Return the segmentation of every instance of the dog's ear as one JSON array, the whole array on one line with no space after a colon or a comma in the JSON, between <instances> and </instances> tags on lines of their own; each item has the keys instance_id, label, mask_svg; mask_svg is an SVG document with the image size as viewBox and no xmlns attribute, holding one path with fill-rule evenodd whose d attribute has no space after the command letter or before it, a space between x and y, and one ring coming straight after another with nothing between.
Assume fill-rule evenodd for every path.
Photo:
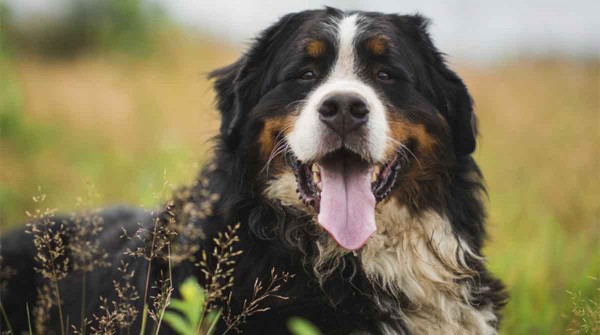
<instances>
[{"instance_id":1,"label":"dog's ear","mask_svg":"<svg viewBox=\"0 0 600 335\"><path fill-rule=\"evenodd\" d=\"M437 90L439 108L446 117L449 123L451 130L455 149L457 156L462 156L471 154L476 149L477 125L477 119L473 109L473 101L466 86L457 74L448 68L446 64L442 61L435 70L434 78L437 82L433 85Z\"/></svg>"},{"instance_id":2,"label":"dog's ear","mask_svg":"<svg viewBox=\"0 0 600 335\"><path fill-rule=\"evenodd\" d=\"M221 125L220 129L221 135L228 143L234 145L240 138L240 129L244 122L247 114L258 102L263 93L268 89L265 78L273 73L268 68L274 57L273 52L278 49L273 46L290 37L291 32L298 23L302 12L287 15L261 33L247 52L233 64L213 71L209 75L209 79L215 79L214 87L217 95L217 105L221 113Z\"/></svg>"},{"instance_id":3,"label":"dog's ear","mask_svg":"<svg viewBox=\"0 0 600 335\"><path fill-rule=\"evenodd\" d=\"M214 86L217 97L217 106L221 114L221 123L220 130L221 136L228 141L232 140L241 121L241 110L239 92L239 79L245 67L246 58L244 55L236 62L228 66L214 70L209 75L209 79L215 79Z\"/></svg>"},{"instance_id":4,"label":"dog's ear","mask_svg":"<svg viewBox=\"0 0 600 335\"><path fill-rule=\"evenodd\" d=\"M395 17L396 25L400 28L401 33L413 40L420 55L425 59L424 70L427 75L426 83L422 85L425 92L432 100L437 108L445 118L449 125L452 134L455 152L457 156L469 155L476 149L477 119L473 110L473 102L466 86L458 75L447 66L442 53L436 49L428 32L429 20L421 15L403 15Z\"/></svg>"}]
</instances>

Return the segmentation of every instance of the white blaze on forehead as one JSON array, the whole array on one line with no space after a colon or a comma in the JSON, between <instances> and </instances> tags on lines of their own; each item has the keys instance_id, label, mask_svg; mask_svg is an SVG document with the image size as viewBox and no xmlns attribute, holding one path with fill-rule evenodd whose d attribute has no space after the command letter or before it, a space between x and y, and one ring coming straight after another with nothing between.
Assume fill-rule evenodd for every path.
<instances>
[{"instance_id":1,"label":"white blaze on forehead","mask_svg":"<svg viewBox=\"0 0 600 335\"><path fill-rule=\"evenodd\" d=\"M355 49L354 45L358 30L358 15L356 14L343 18L338 25L338 56L333 70L329 78L331 80L348 79L352 80L355 76Z\"/></svg>"},{"instance_id":2,"label":"white blaze on forehead","mask_svg":"<svg viewBox=\"0 0 600 335\"><path fill-rule=\"evenodd\" d=\"M354 14L338 20L330 25L336 38L337 56L335 62L326 79L308 95L306 102L297 119L292 130L287 137L287 141L295 155L302 161L310 161L318 158L340 147L342 141L338 138L324 137L328 130L324 124L319 120L318 109L323 100L334 94L351 93L363 98L369 110L369 120L366 125L367 137L358 153L363 155L367 154L371 157L365 157L372 161L383 161L389 129L386 118L385 106L375 90L363 79L358 76L359 64L356 55L356 41L360 33L359 14Z\"/></svg>"}]
</instances>

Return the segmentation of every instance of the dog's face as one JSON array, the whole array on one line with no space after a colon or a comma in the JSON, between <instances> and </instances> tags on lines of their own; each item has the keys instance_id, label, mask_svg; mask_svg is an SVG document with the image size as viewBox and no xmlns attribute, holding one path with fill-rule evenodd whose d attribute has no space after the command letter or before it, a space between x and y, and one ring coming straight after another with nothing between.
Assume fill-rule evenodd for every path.
<instances>
[{"instance_id":1,"label":"dog's face","mask_svg":"<svg viewBox=\"0 0 600 335\"><path fill-rule=\"evenodd\" d=\"M376 229L375 212L378 203L384 203L392 197L415 208L426 206L424 192L435 192L456 159L471 153L475 146L475 128L470 97L462 81L447 67L426 32L426 20L419 16L405 16L358 12L347 13L329 8L324 10L302 12L288 15L262 33L248 53L233 65L214 72L222 119L221 133L225 144L246 158L251 180L264 187L288 174L294 173L296 183L287 187L294 188L307 211L316 215L318 223L346 250L359 249Z\"/></svg>"}]
</instances>

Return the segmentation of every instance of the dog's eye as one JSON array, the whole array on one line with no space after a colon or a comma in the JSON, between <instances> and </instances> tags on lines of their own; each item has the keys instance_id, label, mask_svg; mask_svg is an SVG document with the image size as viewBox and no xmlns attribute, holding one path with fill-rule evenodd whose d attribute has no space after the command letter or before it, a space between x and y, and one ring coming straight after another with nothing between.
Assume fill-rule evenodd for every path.
<instances>
[{"instance_id":1,"label":"dog's eye","mask_svg":"<svg viewBox=\"0 0 600 335\"><path fill-rule=\"evenodd\" d=\"M301 73L303 74L300 75L300 79L305 80L312 80L316 79L317 76L315 72L311 70L307 70Z\"/></svg>"},{"instance_id":2,"label":"dog's eye","mask_svg":"<svg viewBox=\"0 0 600 335\"><path fill-rule=\"evenodd\" d=\"M390 74L384 71L379 71L377 74L377 79L384 82L388 82L392 80L392 78Z\"/></svg>"}]
</instances>

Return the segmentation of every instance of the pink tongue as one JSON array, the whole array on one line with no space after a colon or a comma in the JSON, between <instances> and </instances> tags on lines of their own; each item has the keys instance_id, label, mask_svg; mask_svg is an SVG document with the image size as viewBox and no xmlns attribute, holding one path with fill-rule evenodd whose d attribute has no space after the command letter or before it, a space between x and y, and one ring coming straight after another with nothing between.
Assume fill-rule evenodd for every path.
<instances>
[{"instance_id":1,"label":"pink tongue","mask_svg":"<svg viewBox=\"0 0 600 335\"><path fill-rule=\"evenodd\" d=\"M341 247L350 250L356 250L363 246L372 233L376 230L375 219L375 199L371 189L371 169L366 163L340 157L326 161L321 166L321 181L322 185L320 205L320 211L318 217L319 224L325 228Z\"/></svg>"}]
</instances>

